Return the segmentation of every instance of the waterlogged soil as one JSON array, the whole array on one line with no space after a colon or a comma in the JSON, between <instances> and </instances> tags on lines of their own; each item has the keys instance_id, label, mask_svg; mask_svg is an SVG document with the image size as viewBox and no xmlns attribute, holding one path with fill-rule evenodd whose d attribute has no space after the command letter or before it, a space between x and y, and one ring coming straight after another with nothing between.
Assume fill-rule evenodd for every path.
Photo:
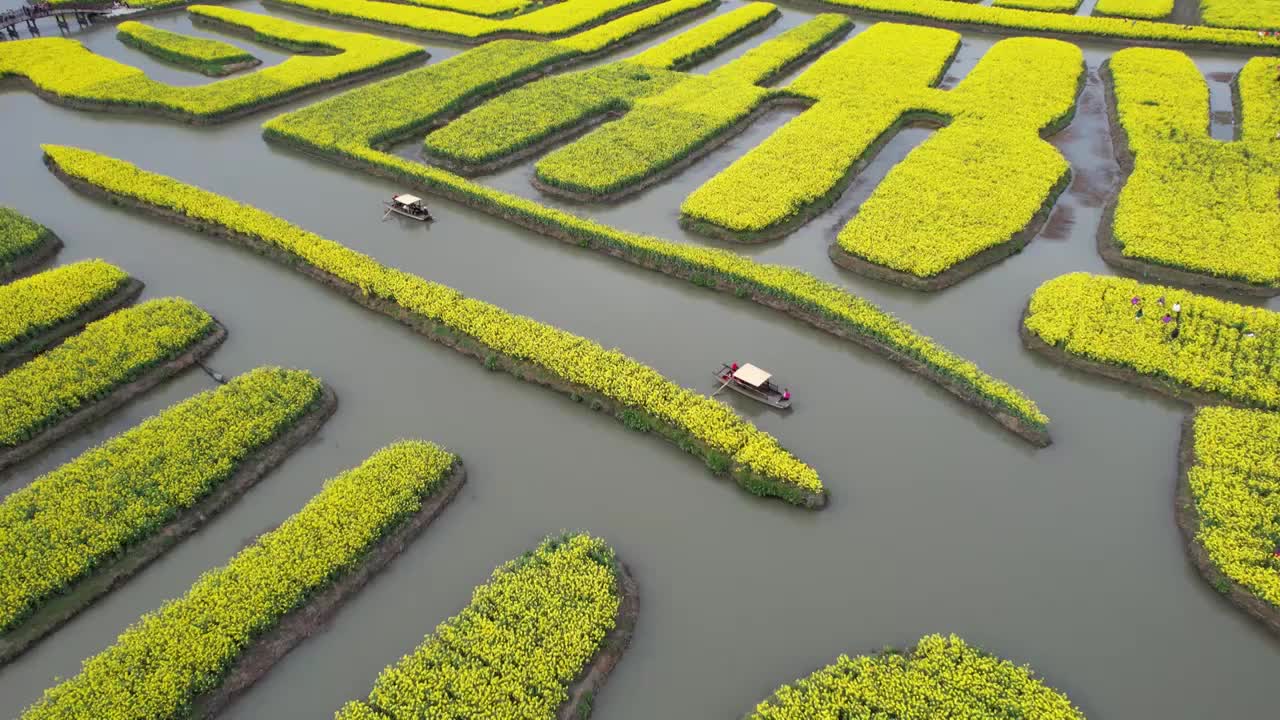
<instances>
[{"instance_id":1,"label":"waterlogged soil","mask_svg":"<svg viewBox=\"0 0 1280 720\"><path fill-rule=\"evenodd\" d=\"M451 202L431 201L435 224L379 219L395 184L263 143L258 126L275 110L211 127L73 111L46 103L19 89L0 90L6 154L0 173L0 200L51 227L67 243L57 262L103 256L146 283L143 298L181 294L207 309L231 330L210 366L229 376L266 363L311 368L343 398L339 410L312 441L204 528L0 672L0 717L12 717L137 619L299 508L332 476L400 437L439 441L465 459L469 482L428 531L220 715L228 719L324 717L368 691L379 670L415 647L436 624L460 610L492 569L563 527L604 536L628 562L643 596L635 637L592 704L598 720L739 717L778 687L845 653L909 646L927 632L951 632L1038 671L1094 718L1269 717L1280 642L1214 591L1188 562L1172 509L1183 403L1058 364L1023 348L1015 327L1034 287L1066 271L1112 272L1096 253L1094 232L1119 179L1096 71L1115 46L1086 44L1090 75L1074 122L1051 140L1072 161L1073 177L1041 233L1020 253L938 294L908 291L838 269L826 248L871 189L855 182L833 207L786 239L734 250L763 260L798 266L864 295L1036 399L1052 419L1053 446L1037 450L941 390L871 353L772 311L533 234ZM249 251L78 195L50 175L41 162L38 142L76 143L256 204L388 263L626 351L686 386L713 392L709 370L725 360L751 361L776 372L796 397L786 416L724 392L720 396L819 470L832 496L818 513L752 497L670 445L644 438L566 398L484 367ZM717 244L679 229L679 201L792 116L770 114L671 180L615 205L595 207L542 198L530 183L534 158L483 181L626 228L698 244ZM2 494L214 382L192 369L20 466ZM968 34L950 74L960 82L997 37ZM80 36L98 52L154 68L106 29ZM1203 72L1236 73L1245 56L1196 51ZM878 178L914 144L888 147L865 172ZM810 17L789 9L756 43ZM189 30L189 21L178 14L153 19L168 29ZM433 62L460 48L432 43Z\"/></svg>"}]
</instances>

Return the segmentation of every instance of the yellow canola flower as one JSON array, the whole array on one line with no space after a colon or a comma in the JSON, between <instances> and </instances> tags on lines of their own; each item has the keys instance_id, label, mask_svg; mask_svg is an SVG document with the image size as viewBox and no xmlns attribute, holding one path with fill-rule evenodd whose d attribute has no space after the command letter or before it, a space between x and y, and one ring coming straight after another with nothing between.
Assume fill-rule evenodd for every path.
<instances>
[{"instance_id":1,"label":"yellow canola flower","mask_svg":"<svg viewBox=\"0 0 1280 720\"><path fill-rule=\"evenodd\" d=\"M440 9L367 0L273 0L276 4L337 17L369 22L470 41L483 41L497 35L519 34L550 38L589 27L609 17L631 10L653 0L565 0L508 18L483 17Z\"/></svg>"},{"instance_id":2,"label":"yellow canola flower","mask_svg":"<svg viewBox=\"0 0 1280 720\"><path fill-rule=\"evenodd\" d=\"M1247 63L1238 77L1239 99L1243 115L1239 139L1224 143L1209 136L1209 94L1207 84L1191 58L1177 51L1133 47L1116 53L1107 65L1114 82L1118 119L1134 157L1134 169L1117 198L1112 236L1126 257L1268 287L1280 288L1280 203L1280 83L1275 82L1275 61L1271 58L1254 58Z\"/></svg>"},{"instance_id":3,"label":"yellow canola flower","mask_svg":"<svg viewBox=\"0 0 1280 720\"><path fill-rule=\"evenodd\" d=\"M1280 47L1280 41L1262 36L1251 30L1227 29L1181 23L1138 21L1117 17L1082 16L1070 14L985 6L952 0L821 0L822 5L915 19L982 26L1032 33L1036 32L1125 39L1158 41L1194 45L1213 45L1273 48Z\"/></svg>"},{"instance_id":4,"label":"yellow canola flower","mask_svg":"<svg viewBox=\"0 0 1280 720\"><path fill-rule=\"evenodd\" d=\"M178 298L160 298L122 310L90 324L78 335L0 377L0 448L17 446L85 405L93 402L135 379L149 368L182 354L214 330L215 323L212 317L191 302Z\"/></svg>"},{"instance_id":5,"label":"yellow canola flower","mask_svg":"<svg viewBox=\"0 0 1280 720\"><path fill-rule=\"evenodd\" d=\"M1270 606L1280 608L1280 558L1274 554L1280 546L1280 415L1273 412L1219 406L1202 408L1194 416L1193 435L1195 466L1189 469L1188 479L1200 523L1197 539L1219 570Z\"/></svg>"},{"instance_id":6,"label":"yellow canola flower","mask_svg":"<svg viewBox=\"0 0 1280 720\"><path fill-rule=\"evenodd\" d=\"M262 367L235 378L222 387L192 397L40 477L0 502L0 566L7 568L0 576L0 633L14 626L53 594L64 591L76 581L154 533L185 508L195 504L238 470L242 460L283 433L318 400L323 385L307 372Z\"/></svg>"},{"instance_id":7,"label":"yellow canola flower","mask_svg":"<svg viewBox=\"0 0 1280 720\"><path fill-rule=\"evenodd\" d=\"M4 270L13 261L36 250L49 235L49 229L25 217L11 208L0 206L0 271ZM4 73L0 69L0 77Z\"/></svg>"},{"instance_id":8,"label":"yellow canola flower","mask_svg":"<svg viewBox=\"0 0 1280 720\"><path fill-rule=\"evenodd\" d=\"M1280 0L1199 0L1202 21L1207 26L1230 28L1255 28L1265 30L1273 30L1280 27Z\"/></svg>"},{"instance_id":9,"label":"yellow canola flower","mask_svg":"<svg viewBox=\"0 0 1280 720\"><path fill-rule=\"evenodd\" d=\"M1033 293L1024 327L1047 343L1083 359L1118 366L1186 388L1263 408L1280 408L1280 367L1274 363L1280 341L1280 314L1266 309L1236 304L1170 287L1147 284L1125 278L1073 273L1046 282Z\"/></svg>"},{"instance_id":10,"label":"yellow canola flower","mask_svg":"<svg viewBox=\"0 0 1280 720\"><path fill-rule=\"evenodd\" d=\"M488 583L475 589L470 604L462 612L439 625L415 650L381 672L367 701L347 703L335 716L339 720L434 717L485 718L489 720L552 720L567 697L567 686L582 672L614 625L621 600L614 553L603 541L582 533L545 539L535 550L496 569Z\"/></svg>"},{"instance_id":11,"label":"yellow canola flower","mask_svg":"<svg viewBox=\"0 0 1280 720\"><path fill-rule=\"evenodd\" d=\"M372 35L320 28L238 10L213 6L194 5L187 8L190 15L217 20L253 32L259 41L295 47L308 47L337 54L291 56L281 63L251 73L198 86L175 86L151 80L141 70L92 53L77 41L65 38L38 38L0 44L0 77L14 75L28 78L38 89L69 100L160 110L212 121L235 111L275 101L305 89L426 54L420 46Z\"/></svg>"},{"instance_id":12,"label":"yellow canola flower","mask_svg":"<svg viewBox=\"0 0 1280 720\"><path fill-rule=\"evenodd\" d=\"M1083 714L1061 693L1045 685L1030 669L985 653L956 636L934 635L922 637L916 647L905 653L887 651L878 655L852 658L842 654L836 662L776 691L772 697L756 706L748 720L844 720L848 718L891 718L899 720L1018 718L1022 720L1084 720Z\"/></svg>"},{"instance_id":13,"label":"yellow canola flower","mask_svg":"<svg viewBox=\"0 0 1280 720\"><path fill-rule=\"evenodd\" d=\"M579 385L628 407L650 414L711 449L730 457L737 466L767 480L768 486L747 483L751 491L778 495L795 502L804 493L824 493L817 471L794 458L771 436L743 420L718 401L676 386L656 371L615 350L609 350L592 341L475 299L465 298L456 290L386 266L371 258L258 209L157 174L146 172L127 162L72 147L46 145L45 153L62 171L114 193L162 207L258 239L358 287L368 295L395 302L407 310L470 337L492 351L532 364L560 380Z\"/></svg>"},{"instance_id":14,"label":"yellow canola flower","mask_svg":"<svg viewBox=\"0 0 1280 720\"><path fill-rule=\"evenodd\" d=\"M1152 20L1166 18L1174 11L1174 0L1098 0L1094 8L1094 15L1104 15Z\"/></svg>"},{"instance_id":15,"label":"yellow canola flower","mask_svg":"<svg viewBox=\"0 0 1280 720\"><path fill-rule=\"evenodd\" d=\"M0 316L0 352L6 351L41 333L81 315L116 292L128 281L129 277L123 270L102 260L87 260L63 266L0 286L0 307L5 309Z\"/></svg>"},{"instance_id":16,"label":"yellow canola flower","mask_svg":"<svg viewBox=\"0 0 1280 720\"><path fill-rule=\"evenodd\" d=\"M255 59L253 55L233 45L214 39L181 34L150 26L134 21L124 21L117 26L117 38L127 45L135 47L161 59L202 70L217 70L220 66L251 61Z\"/></svg>"},{"instance_id":17,"label":"yellow canola flower","mask_svg":"<svg viewBox=\"0 0 1280 720\"><path fill-rule=\"evenodd\" d=\"M754 84L768 79L834 37L847 32L852 23L842 15L821 15L749 50L746 54L706 75L682 75L671 84L645 86L642 93L618 90L629 87L624 83L611 85L613 108L622 107L625 115L542 157L536 165L537 178L545 184L579 193L606 194L630 188L692 154L745 118L766 100L784 95L781 91L762 88ZM580 123L583 114L560 111ZM587 83L599 76L588 73L579 76ZM624 67L639 58L632 58L619 64ZM521 106L513 102L507 106L518 111ZM500 98L489 105L505 102Z\"/></svg>"},{"instance_id":18,"label":"yellow canola flower","mask_svg":"<svg viewBox=\"0 0 1280 720\"><path fill-rule=\"evenodd\" d=\"M167 602L126 629L109 648L84 661L79 674L45 691L43 698L25 711L21 720L107 718L114 720L163 720L180 717L200 693L217 686L246 646L357 563L388 533L421 508L422 502L436 491L452 471L458 458L435 445L419 441L404 441L381 449L358 467L331 479L303 508L220 567L204 573L181 598Z\"/></svg>"}]
</instances>

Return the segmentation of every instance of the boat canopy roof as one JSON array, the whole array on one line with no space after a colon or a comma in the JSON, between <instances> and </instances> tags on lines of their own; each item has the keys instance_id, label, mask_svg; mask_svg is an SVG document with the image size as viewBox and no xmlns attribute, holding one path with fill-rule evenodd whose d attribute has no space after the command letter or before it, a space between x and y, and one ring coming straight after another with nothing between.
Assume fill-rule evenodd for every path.
<instances>
[{"instance_id":1,"label":"boat canopy roof","mask_svg":"<svg viewBox=\"0 0 1280 720\"><path fill-rule=\"evenodd\" d=\"M406 194L396 195L394 199L396 203L407 205L411 205L419 203L422 200L417 196Z\"/></svg>"},{"instance_id":2,"label":"boat canopy roof","mask_svg":"<svg viewBox=\"0 0 1280 720\"><path fill-rule=\"evenodd\" d=\"M771 377L770 373L754 365L747 363L738 368L734 373L734 378L747 384L756 387L760 387L767 383Z\"/></svg>"}]
</instances>

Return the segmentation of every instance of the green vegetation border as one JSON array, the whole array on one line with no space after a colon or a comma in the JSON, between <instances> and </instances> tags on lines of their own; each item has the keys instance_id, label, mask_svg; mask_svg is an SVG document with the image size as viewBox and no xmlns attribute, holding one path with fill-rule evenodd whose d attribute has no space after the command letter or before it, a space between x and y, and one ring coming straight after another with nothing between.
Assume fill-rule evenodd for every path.
<instances>
[{"instance_id":1,"label":"green vegetation border","mask_svg":"<svg viewBox=\"0 0 1280 720\"><path fill-rule=\"evenodd\" d=\"M1220 571L1197 539L1200 528L1200 514L1190 487L1189 473L1197 464L1194 441L1194 425L1198 409L1187 415L1181 424L1174 506L1175 518L1183 539L1188 560L1197 570L1208 584L1228 601L1265 626L1272 633L1280 637L1280 608L1268 603Z\"/></svg>"},{"instance_id":2,"label":"green vegetation border","mask_svg":"<svg viewBox=\"0 0 1280 720\"><path fill-rule=\"evenodd\" d=\"M77 332L89 323L112 313L132 303L140 294L144 287L142 282L130 276L115 291L96 303L85 308L82 312L55 325L0 354L0 374L5 372L29 360L38 354L47 350L69 336Z\"/></svg>"},{"instance_id":3,"label":"green vegetation border","mask_svg":"<svg viewBox=\"0 0 1280 720\"><path fill-rule=\"evenodd\" d=\"M1115 193L1105 208L1096 233L1097 252L1107 264L1123 272L1139 278L1182 287L1232 293L1255 297L1269 298L1280 295L1280 286L1265 285L1227 277L1221 277L1145 259L1126 256L1114 233L1114 216L1120 195L1134 170L1135 155L1129 144L1127 133L1119 120L1113 78L1108 59L1101 64L1098 74L1103 83L1107 115L1114 156L1124 176ZM1232 81L1232 95L1233 111L1236 118L1242 117L1237 75ZM1240 126L1238 122L1234 128L1238 140Z\"/></svg>"},{"instance_id":4,"label":"green vegetation border","mask_svg":"<svg viewBox=\"0 0 1280 720\"><path fill-rule=\"evenodd\" d=\"M45 428L22 444L0 451L0 483L6 479L12 466L38 453L50 445L74 433L126 404L162 382L193 365L221 344L227 336L227 329L214 318L212 328L205 336L178 356L152 366L145 370L131 382L117 387L104 396L92 402L87 403L55 423Z\"/></svg>"},{"instance_id":5,"label":"green vegetation border","mask_svg":"<svg viewBox=\"0 0 1280 720\"><path fill-rule=\"evenodd\" d=\"M30 647L58 629L101 597L126 581L181 541L198 530L209 520L239 498L316 434L336 409L337 397L328 385L322 384L320 396L297 418L289 429L242 460L237 470L206 497L180 513L145 539L75 583L59 595L52 598L13 629L0 635L0 667L15 659Z\"/></svg>"},{"instance_id":6,"label":"green vegetation border","mask_svg":"<svg viewBox=\"0 0 1280 720\"><path fill-rule=\"evenodd\" d=\"M595 696L605 684L609 675L616 666L632 640L639 613L639 597L638 584L627 566L620 560L616 560L614 572L620 595L620 601L614 628L605 636L591 661L568 689L568 696L557 712L556 720L587 720L591 713Z\"/></svg>"},{"instance_id":7,"label":"green vegetation border","mask_svg":"<svg viewBox=\"0 0 1280 720\"><path fill-rule=\"evenodd\" d=\"M409 310L397 303L368 295L359 287L299 259L252 236L238 233L222 226L194 219L144 201L116 194L68 174L46 155L45 161L52 173L70 187L89 196L156 216L179 225L231 241L320 282L356 303L392 318L431 340L449 347L482 363L489 370L502 370L519 379L555 390L578 402L585 402L593 410L608 413L631 430L656 433L704 462L715 475L731 475L736 483L752 494L776 497L808 509L822 509L828 502L827 490L816 493L779 480L762 476L743 466L735 467L731 458L713 449L688 433L640 409L629 407L589 389L554 376L530 363L496 351L474 339Z\"/></svg>"},{"instance_id":8,"label":"green vegetation border","mask_svg":"<svg viewBox=\"0 0 1280 720\"><path fill-rule=\"evenodd\" d=\"M324 629L345 602L357 593L394 559L435 520L458 494L466 479L466 470L461 458L457 458L451 473L434 492L425 498L420 509L403 520L398 527L389 530L351 569L335 578L327 587L308 598L304 604L286 614L269 630L261 634L245 647L238 658L225 672L221 684L199 696L193 703L185 720L207 720L216 716L270 670L272 666L306 638Z\"/></svg>"}]
</instances>

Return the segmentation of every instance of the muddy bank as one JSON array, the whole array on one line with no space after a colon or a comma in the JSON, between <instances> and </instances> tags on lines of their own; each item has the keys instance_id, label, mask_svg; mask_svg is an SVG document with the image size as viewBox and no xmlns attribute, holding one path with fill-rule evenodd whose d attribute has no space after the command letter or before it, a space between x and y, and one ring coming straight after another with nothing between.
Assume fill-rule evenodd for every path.
<instances>
[{"instance_id":1,"label":"muddy bank","mask_svg":"<svg viewBox=\"0 0 1280 720\"><path fill-rule=\"evenodd\" d=\"M1096 234L1096 242L1098 253L1108 265L1143 280L1183 287L1266 298L1280 295L1280 286L1262 284L1212 275L1205 272L1172 266L1155 261L1126 256L1114 232L1114 216L1120 195L1129 181L1135 167L1135 154L1130 145L1127 134L1119 119L1113 77L1107 60L1099 69L1106 97L1107 117L1114 155L1124 176L1115 195L1106 206ZM1236 117L1242 117L1237 83L1235 79L1232 94ZM1237 136L1240 128L1238 123L1236 129Z\"/></svg>"},{"instance_id":2,"label":"muddy bank","mask_svg":"<svg viewBox=\"0 0 1280 720\"><path fill-rule=\"evenodd\" d=\"M621 597L614 628L606 635L591 662L568 688L568 697L557 711L556 720L585 720L590 716L595 698L622 657L632 639L639 612L638 585L625 564L618 560L615 575Z\"/></svg>"},{"instance_id":3,"label":"muddy bank","mask_svg":"<svg viewBox=\"0 0 1280 720\"><path fill-rule=\"evenodd\" d=\"M23 443L0 451L0 482L6 480L10 473L8 469L63 438L76 433L87 425L126 404L162 382L194 364L221 344L228 334L226 330L215 318L213 327L205 336L180 355L149 367L131 382L117 387L98 400L87 403L44 429Z\"/></svg>"},{"instance_id":4,"label":"muddy bank","mask_svg":"<svg viewBox=\"0 0 1280 720\"><path fill-rule=\"evenodd\" d=\"M242 460L234 474L224 480L208 495L176 516L149 536L126 549L116 558L96 568L88 575L73 583L45 602L24 621L0 636L0 667L19 656L28 648L55 631L99 598L125 582L239 498L313 436L336 409L337 399L332 389L324 385L319 398L283 433Z\"/></svg>"},{"instance_id":5,"label":"muddy bank","mask_svg":"<svg viewBox=\"0 0 1280 720\"><path fill-rule=\"evenodd\" d=\"M1280 608L1272 605L1222 573L1213 562L1207 551L1197 539L1200 528L1200 517L1189 483L1189 471L1197 465L1194 446L1194 429L1195 411L1186 417L1182 423L1174 506L1175 518L1182 535L1188 559L1210 586L1217 591L1227 600L1258 621L1272 633L1280 637Z\"/></svg>"},{"instance_id":6,"label":"muddy bank","mask_svg":"<svg viewBox=\"0 0 1280 720\"><path fill-rule=\"evenodd\" d=\"M63 247L62 241L52 231L46 230L36 246L29 252L15 258L7 264L0 264L0 284L28 275L52 259ZM1 86L4 79L0 79Z\"/></svg>"},{"instance_id":7,"label":"muddy bank","mask_svg":"<svg viewBox=\"0 0 1280 720\"><path fill-rule=\"evenodd\" d=\"M66 174L46 157L51 172L70 187L92 197L104 199L113 204L136 209L197 231L229 240L320 282L356 303L392 318L431 340L451 348L477 360L490 370L502 370L519 379L549 388L587 405L593 410L607 413L629 428L640 432L657 434L705 462L714 474L728 474L747 491L757 495L778 497L793 504L812 509L824 508L828 501L827 491L813 492L775 479L757 475L687 432L641 409L625 405L591 389L565 380L530 362L504 354L437 321L414 312L394 302L368 294L358 287L255 237L234 232L224 226L198 220L142 201L112 193Z\"/></svg>"},{"instance_id":8,"label":"muddy bank","mask_svg":"<svg viewBox=\"0 0 1280 720\"><path fill-rule=\"evenodd\" d=\"M6 372L50 348L81 329L89 323L112 313L133 302L139 295L144 287L143 282L128 276L118 289L98 302L84 309L81 313L43 331L38 334L23 341L0 354L0 373Z\"/></svg>"},{"instance_id":9,"label":"muddy bank","mask_svg":"<svg viewBox=\"0 0 1280 720\"><path fill-rule=\"evenodd\" d=\"M455 463L452 473L429 497L425 498L420 509L390 531L351 568L334 579L328 586L311 596L305 604L285 614L271 629L260 635L247 645L225 673L220 684L194 699L187 717L191 720L203 720L214 717L268 672L274 664L305 639L323 630L347 600L357 593L410 544L443 511L459 492L466 479L465 468L460 458Z\"/></svg>"}]
</instances>

